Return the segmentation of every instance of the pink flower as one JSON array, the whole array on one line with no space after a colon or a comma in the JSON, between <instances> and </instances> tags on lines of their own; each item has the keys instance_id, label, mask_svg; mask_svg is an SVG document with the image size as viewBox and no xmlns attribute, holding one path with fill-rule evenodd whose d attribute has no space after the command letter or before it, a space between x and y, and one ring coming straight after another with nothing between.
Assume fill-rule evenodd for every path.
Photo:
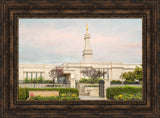
<instances>
[{"instance_id":1,"label":"pink flower","mask_svg":"<svg viewBox=\"0 0 160 118\"><path fill-rule=\"evenodd\" d=\"M29 96L34 97L34 94L32 93L29 94L31 95Z\"/></svg>"}]
</instances>

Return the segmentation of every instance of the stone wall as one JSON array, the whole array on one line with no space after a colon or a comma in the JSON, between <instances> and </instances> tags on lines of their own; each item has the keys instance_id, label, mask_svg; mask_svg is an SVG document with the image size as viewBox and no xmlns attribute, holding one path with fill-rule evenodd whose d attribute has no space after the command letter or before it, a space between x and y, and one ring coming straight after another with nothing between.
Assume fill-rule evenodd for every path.
<instances>
[{"instance_id":1,"label":"stone wall","mask_svg":"<svg viewBox=\"0 0 160 118\"><path fill-rule=\"evenodd\" d=\"M99 87L84 87L85 93L89 93L89 96L97 96L98 98L99 94Z\"/></svg>"}]
</instances>

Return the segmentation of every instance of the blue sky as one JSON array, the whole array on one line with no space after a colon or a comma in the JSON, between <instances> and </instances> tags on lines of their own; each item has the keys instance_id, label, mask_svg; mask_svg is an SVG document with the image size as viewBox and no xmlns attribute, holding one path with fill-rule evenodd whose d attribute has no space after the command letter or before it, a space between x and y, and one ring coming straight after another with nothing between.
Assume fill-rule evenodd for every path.
<instances>
[{"instance_id":1,"label":"blue sky","mask_svg":"<svg viewBox=\"0 0 160 118\"><path fill-rule=\"evenodd\" d=\"M124 63L131 63L142 64L142 19L19 19L19 64L54 64L59 65L65 62L74 62L74 63L82 61L83 57L82 58L82 53L84 49L84 35L86 32L86 22L88 25L88 31L91 36L91 47L93 50L93 60L96 61L108 62L115 61L120 61Z\"/></svg>"}]
</instances>

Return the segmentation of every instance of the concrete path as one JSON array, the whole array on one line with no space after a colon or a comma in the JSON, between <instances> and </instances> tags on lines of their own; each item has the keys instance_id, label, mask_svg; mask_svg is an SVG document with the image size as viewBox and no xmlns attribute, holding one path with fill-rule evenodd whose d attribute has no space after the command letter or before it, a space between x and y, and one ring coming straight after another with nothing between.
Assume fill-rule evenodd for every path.
<instances>
[{"instance_id":1,"label":"concrete path","mask_svg":"<svg viewBox=\"0 0 160 118\"><path fill-rule=\"evenodd\" d=\"M80 100L108 100L105 98L97 97L91 96L79 96L80 98Z\"/></svg>"}]
</instances>

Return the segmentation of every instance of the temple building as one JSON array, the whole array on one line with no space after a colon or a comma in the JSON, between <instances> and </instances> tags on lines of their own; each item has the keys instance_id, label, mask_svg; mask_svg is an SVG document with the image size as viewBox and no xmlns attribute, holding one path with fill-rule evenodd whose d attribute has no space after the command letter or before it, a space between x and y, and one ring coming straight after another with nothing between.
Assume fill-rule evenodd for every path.
<instances>
[{"instance_id":1,"label":"temple building","mask_svg":"<svg viewBox=\"0 0 160 118\"><path fill-rule=\"evenodd\" d=\"M88 25L86 29L86 33L84 36L85 48L82 55L83 56L83 60L81 62L75 63L63 63L62 66L64 69L64 76L57 79L57 83L65 82L66 83L70 83L70 87L75 88L75 83L79 81L82 77L83 79L83 73L82 75L81 70L85 67L92 67L98 69L103 69L103 71L108 72L106 73L104 78L110 81L115 80L122 80L120 77L121 73L124 72L133 71L136 66L140 66L140 64L125 64L121 62L95 62L93 59L93 52L90 45L90 41L91 37L89 33L88 32ZM19 67L19 80L23 80L26 78L37 78L41 76L42 77L46 80L51 80L51 78L49 76L49 71L57 66L53 64L20 64Z\"/></svg>"}]
</instances>

